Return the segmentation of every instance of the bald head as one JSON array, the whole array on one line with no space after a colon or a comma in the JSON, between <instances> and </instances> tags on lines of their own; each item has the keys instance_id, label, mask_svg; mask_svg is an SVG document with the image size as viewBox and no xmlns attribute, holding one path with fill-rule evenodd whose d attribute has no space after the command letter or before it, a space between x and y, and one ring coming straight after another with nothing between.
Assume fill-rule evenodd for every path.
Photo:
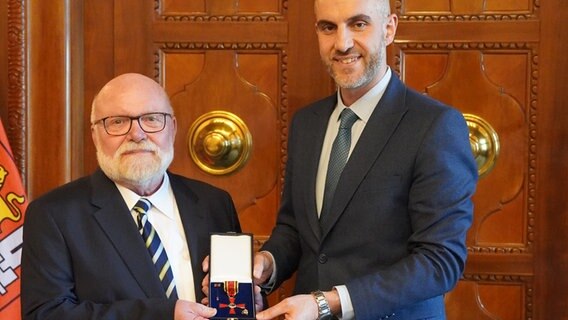
<instances>
[{"instance_id":1,"label":"bald head","mask_svg":"<svg viewBox=\"0 0 568 320\"><path fill-rule=\"evenodd\" d=\"M91 114L91 122L104 117L109 116L108 112L112 111L114 115L118 114L125 115L129 115L148 112L154 112L158 111L162 112L173 113L169 99L165 91L157 82L150 78L141 74L133 73L127 73L118 76L107 83L99 92L93 100ZM152 109L144 110L139 110L145 106Z\"/></svg>"},{"instance_id":2,"label":"bald head","mask_svg":"<svg viewBox=\"0 0 568 320\"><path fill-rule=\"evenodd\" d=\"M314 4L316 15L317 17L317 12L319 11L319 7L324 6L337 6L337 2L356 2L367 3L374 9L376 13L380 16L386 17L391 13L389 0L314 0Z\"/></svg>"}]
</instances>

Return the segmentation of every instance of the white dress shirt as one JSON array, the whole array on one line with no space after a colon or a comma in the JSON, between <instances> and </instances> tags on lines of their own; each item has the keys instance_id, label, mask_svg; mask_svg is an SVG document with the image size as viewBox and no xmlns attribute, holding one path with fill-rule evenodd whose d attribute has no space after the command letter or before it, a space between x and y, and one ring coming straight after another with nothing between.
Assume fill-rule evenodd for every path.
<instances>
[{"instance_id":1,"label":"white dress shirt","mask_svg":"<svg viewBox=\"0 0 568 320\"><path fill-rule=\"evenodd\" d=\"M187 241L176 201L170 184L168 175L165 173L163 183L158 190L153 194L146 197L152 204L152 206L147 214L148 220L152 225L158 234L167 254L171 266L178 297L180 299L191 301L196 301L190 253L188 248ZM127 188L115 183L128 207L132 209L141 196ZM132 214L133 219L137 224L137 216Z\"/></svg>"}]
</instances>

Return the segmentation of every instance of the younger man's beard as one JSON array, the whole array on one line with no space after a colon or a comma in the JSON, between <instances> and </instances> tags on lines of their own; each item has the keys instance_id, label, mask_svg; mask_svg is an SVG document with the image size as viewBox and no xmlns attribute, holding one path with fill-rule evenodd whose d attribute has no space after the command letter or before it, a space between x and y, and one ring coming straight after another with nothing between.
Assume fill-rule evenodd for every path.
<instances>
[{"instance_id":1,"label":"younger man's beard","mask_svg":"<svg viewBox=\"0 0 568 320\"><path fill-rule=\"evenodd\" d=\"M173 159L173 144L164 151L160 149L157 145L147 140L139 142L127 142L120 146L113 156L109 156L98 150L96 152L99 165L103 172L112 180L119 183L122 182L127 184L131 184L144 187L150 183L155 179L163 176ZM140 156L129 156L123 157L124 152L139 150L152 151L152 154L148 153Z\"/></svg>"},{"instance_id":2,"label":"younger man's beard","mask_svg":"<svg viewBox=\"0 0 568 320\"><path fill-rule=\"evenodd\" d=\"M373 80L376 76L380 67L380 63L382 58L379 56L371 55L369 59L366 64L362 74L358 75L345 75L337 73L333 68L333 66L331 63L327 63L328 72L334 80L337 86L341 88L348 89L355 89L363 86L367 84Z\"/></svg>"}]
</instances>

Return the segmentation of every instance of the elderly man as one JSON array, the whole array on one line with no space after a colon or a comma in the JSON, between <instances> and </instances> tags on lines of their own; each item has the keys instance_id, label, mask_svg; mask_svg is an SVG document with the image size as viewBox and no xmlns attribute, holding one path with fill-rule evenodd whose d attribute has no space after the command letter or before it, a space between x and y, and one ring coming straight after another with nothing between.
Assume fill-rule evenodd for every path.
<instances>
[{"instance_id":1,"label":"elderly man","mask_svg":"<svg viewBox=\"0 0 568 320\"><path fill-rule=\"evenodd\" d=\"M93 100L91 118L91 131L100 168L90 176L84 177L53 190L30 203L25 219L22 264L22 313L24 319L199 319L213 317L215 310L198 303L203 297L201 282L204 275L200 264L209 252L209 236L211 232L240 232L240 226L232 200L228 193L205 183L185 178L166 171L173 158L173 147L176 130L176 119L166 93L160 85L148 77L138 74L125 74L117 77L106 84Z\"/></svg>"}]
</instances>

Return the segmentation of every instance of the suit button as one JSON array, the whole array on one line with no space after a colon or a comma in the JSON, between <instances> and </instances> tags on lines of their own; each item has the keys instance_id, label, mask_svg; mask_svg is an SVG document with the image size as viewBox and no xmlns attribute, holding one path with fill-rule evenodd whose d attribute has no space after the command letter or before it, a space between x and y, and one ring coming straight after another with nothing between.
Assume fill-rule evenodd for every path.
<instances>
[{"instance_id":1,"label":"suit button","mask_svg":"<svg viewBox=\"0 0 568 320\"><path fill-rule=\"evenodd\" d=\"M324 264L326 263L328 259L326 255L322 253L322 254L319 255L318 259L319 263Z\"/></svg>"}]
</instances>

